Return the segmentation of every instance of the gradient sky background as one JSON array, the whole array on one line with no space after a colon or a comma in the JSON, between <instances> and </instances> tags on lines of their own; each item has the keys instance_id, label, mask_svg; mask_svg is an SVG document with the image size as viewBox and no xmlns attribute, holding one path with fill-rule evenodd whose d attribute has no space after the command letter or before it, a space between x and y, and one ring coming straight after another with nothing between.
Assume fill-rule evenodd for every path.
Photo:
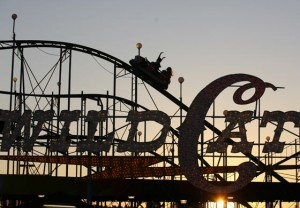
<instances>
[{"instance_id":1,"label":"gradient sky background","mask_svg":"<svg viewBox=\"0 0 300 208\"><path fill-rule=\"evenodd\" d=\"M270 99L266 99L271 109L286 110L299 110L300 98L298 91L300 85L299 81L300 21L300 1L296 0L248 1L229 0L225 1L125 1L80 1L76 0L68 1L38 1L34 0L20 1L8 1L0 0L0 40L7 40L12 38L12 22L11 15L15 12L18 16L16 24L16 39L64 41L88 46L110 54L128 63L137 53L135 46L136 42L141 42L143 46L141 54L151 60L155 60L158 54L163 51L166 58L162 63L162 67L172 66L175 72L169 91L174 95L178 94L178 77L182 75L185 79L183 90L185 103L189 105L198 92L205 86L215 79L228 74L237 73L245 73L257 76L266 81L286 88L270 95ZM0 81L5 78L0 75Z\"/></svg>"},{"instance_id":2,"label":"gradient sky background","mask_svg":"<svg viewBox=\"0 0 300 208\"><path fill-rule=\"evenodd\" d=\"M300 60L299 56L300 48L300 0L216 0L205 1L201 0L187 1L170 0L160 1L155 0L149 1L134 0L128 1L98 1L60 0L42 1L34 0L18 1L12 0L8 1L0 0L0 40L12 40L12 22L11 15L15 12L18 16L16 24L16 40L49 40L70 42L91 47L112 55L128 63L137 53L135 43L140 42L144 45L140 53L153 61L162 50L167 58L162 61L162 68L170 66L174 69L175 73L168 91L175 96L179 97L179 85L177 81L178 77L183 76L185 80L183 87L183 99L185 104L189 105L200 90L212 81L224 75L236 73L244 73L254 75L277 86L286 87L274 93L270 91L264 95L265 110L300 111L299 79L300 75ZM9 68L3 69L1 64L7 62L6 66L10 66L12 60L3 58L0 53L0 86L1 90L9 76L4 76ZM91 84L90 91L94 93L99 93ZM221 112L226 109L220 102Z\"/></svg>"}]
</instances>

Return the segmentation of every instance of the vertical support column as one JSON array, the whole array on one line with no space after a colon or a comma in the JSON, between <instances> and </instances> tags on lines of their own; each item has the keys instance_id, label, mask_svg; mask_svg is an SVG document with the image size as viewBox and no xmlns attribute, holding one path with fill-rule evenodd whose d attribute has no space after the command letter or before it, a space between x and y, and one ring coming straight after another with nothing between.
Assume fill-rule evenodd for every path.
<instances>
[{"instance_id":1,"label":"vertical support column","mask_svg":"<svg viewBox=\"0 0 300 208\"><path fill-rule=\"evenodd\" d=\"M24 66L24 52L23 48L19 48L20 56L21 54L20 73L20 79L19 88L18 101L19 101L18 105L18 109L20 113L21 116L23 111L24 113L26 109L24 108L26 107L25 102L25 85ZM20 171L21 162L19 161L15 162L13 162L13 168L15 165L16 162L16 173L18 174ZM23 162L23 166L24 170L26 167L26 173L28 176L29 172L29 163L28 161L24 162L26 161ZM20 145L21 147L20 141L18 141L19 145L19 147L17 147L17 153L18 157L21 153L20 152ZM15 154L14 152L13 154ZM28 154L27 152L26 154ZM14 173L14 170L13 171Z\"/></svg>"},{"instance_id":2,"label":"vertical support column","mask_svg":"<svg viewBox=\"0 0 300 208\"><path fill-rule=\"evenodd\" d=\"M51 130L47 132L47 138L48 138L46 142L47 142L47 147L51 146L50 145L50 143L52 135L50 132L54 132L53 127L54 129L54 123L53 118L48 124L48 129ZM54 110L54 108L56 101L56 97L55 99L54 94L52 91L51 104L51 110L55 111ZM52 163L48 163L47 170L48 168L48 172L47 174L51 176L52 174L52 167L53 167ZM46 152L47 156L52 156L53 153L47 148ZM45 172L44 174L46 174ZM46 166L46 163L45 164Z\"/></svg>"},{"instance_id":3,"label":"vertical support column","mask_svg":"<svg viewBox=\"0 0 300 208\"><path fill-rule=\"evenodd\" d=\"M134 99L135 105L135 109L133 110L137 111L138 95L138 78L136 72L134 77L135 81L135 84L134 82L135 86L134 85L135 89L135 101ZM142 44L141 43L137 43L136 46L136 47L138 50L138 57L140 57L140 51L142 47Z\"/></svg>"},{"instance_id":4,"label":"vertical support column","mask_svg":"<svg viewBox=\"0 0 300 208\"><path fill-rule=\"evenodd\" d=\"M135 76L136 75L132 74L131 79L131 101L134 101L134 95L135 97L134 91L135 93L134 89L135 91L134 86ZM132 110L134 110L134 107L132 107Z\"/></svg>"},{"instance_id":5,"label":"vertical support column","mask_svg":"<svg viewBox=\"0 0 300 208\"><path fill-rule=\"evenodd\" d=\"M23 96L25 92L24 90L25 86L24 73L24 58L23 49L20 49L21 57L21 62L20 73L20 77L19 94L19 110L21 115L22 113L22 104L24 109L25 112L25 97L24 97ZM23 97L24 99L23 101Z\"/></svg>"},{"instance_id":6,"label":"vertical support column","mask_svg":"<svg viewBox=\"0 0 300 208\"><path fill-rule=\"evenodd\" d=\"M271 154L273 153L268 152L266 156L266 161L267 165L268 169L267 167L268 170L266 170L266 183L268 183L272 182L272 177L271 173L272 174L271 170L269 170L271 165L272 165L272 156ZM273 201L269 201L267 202L266 203L266 208L273 208ZM269 142L269 138L267 136L267 141L265 142Z\"/></svg>"},{"instance_id":7,"label":"vertical support column","mask_svg":"<svg viewBox=\"0 0 300 208\"><path fill-rule=\"evenodd\" d=\"M299 151L297 145L299 144L300 134L300 128L299 130L299 134L297 139L295 139L295 152L298 152ZM299 183L299 169L294 170L296 171L296 183ZM299 161L299 156L296 156L295 161L295 163L298 167ZM300 206L300 205L299 201L296 201L296 203L295 208L299 208Z\"/></svg>"},{"instance_id":8,"label":"vertical support column","mask_svg":"<svg viewBox=\"0 0 300 208\"><path fill-rule=\"evenodd\" d=\"M71 75L72 69L71 71L72 65L72 51L70 48L69 55L69 70L68 85L68 110L70 110L71 94L71 84L72 78L71 80Z\"/></svg>"},{"instance_id":9,"label":"vertical support column","mask_svg":"<svg viewBox=\"0 0 300 208\"><path fill-rule=\"evenodd\" d=\"M98 143L102 143L103 141L104 130L104 126L103 122L105 121L100 121L99 128L99 132L97 141ZM100 110L103 111L104 109L103 103L100 97L98 97L98 105L100 105ZM97 172L101 172L102 171L102 167L98 166L97 167ZM99 152L98 155L99 156L101 157L102 156L102 152ZM108 123L107 121L106 123Z\"/></svg>"},{"instance_id":10,"label":"vertical support column","mask_svg":"<svg viewBox=\"0 0 300 208\"><path fill-rule=\"evenodd\" d=\"M115 134L115 124L116 108L116 98L115 100L116 94L116 84L117 74L116 69L117 71L116 64L115 62L114 67L114 75L113 90L113 134ZM115 144L114 146L115 141L113 139L112 146L112 156L116 155L115 154Z\"/></svg>"},{"instance_id":11,"label":"vertical support column","mask_svg":"<svg viewBox=\"0 0 300 208\"><path fill-rule=\"evenodd\" d=\"M69 77L68 82L68 109L70 112L71 98L71 79L72 81L71 77L72 78L71 74L72 70L72 50L70 47L69 56L69 75L68 79ZM66 175L68 178L68 168L69 168L68 164L66 164ZM69 154L67 153L66 153L67 155Z\"/></svg>"},{"instance_id":12,"label":"vertical support column","mask_svg":"<svg viewBox=\"0 0 300 208\"><path fill-rule=\"evenodd\" d=\"M14 99L13 110L17 110L17 93L16 89L17 83L18 78L16 77L13 78L14 86Z\"/></svg>"},{"instance_id":13,"label":"vertical support column","mask_svg":"<svg viewBox=\"0 0 300 208\"><path fill-rule=\"evenodd\" d=\"M260 99L256 101L258 104L258 159L259 161L261 157L260 152L261 150L260 145L261 147L260 140L261 135L260 132L260 119L261 121L260 115L261 117L260 110Z\"/></svg>"},{"instance_id":14,"label":"vertical support column","mask_svg":"<svg viewBox=\"0 0 300 208\"><path fill-rule=\"evenodd\" d=\"M83 138L88 134L88 130L86 128L86 119L85 121L86 115L86 98L84 97L83 90L81 93L81 116L82 114L80 121L81 119L81 138ZM93 190L92 191L93 183L91 177L90 177L87 182L87 202L88 204L92 204L92 200ZM90 162L91 162L92 153L89 150L87 154L88 156L88 161L89 161L87 165L87 175L90 176L92 175L92 166ZM80 167L80 175L82 176L82 170ZM80 154L82 155L82 151ZM81 167L83 166L79 166Z\"/></svg>"},{"instance_id":15,"label":"vertical support column","mask_svg":"<svg viewBox=\"0 0 300 208\"><path fill-rule=\"evenodd\" d=\"M86 102L84 97L83 96L83 90L81 93L81 110L80 127L80 135L82 139L83 137L81 136L85 135L86 131L85 124L85 120L83 118L85 115L86 114L82 112L85 112L85 102ZM79 176L82 177L82 165L80 165L79 168ZM77 176L77 168L78 168L76 164L76 178ZM79 153L81 156L85 153L81 152ZM78 154L78 152L76 153Z\"/></svg>"},{"instance_id":16,"label":"vertical support column","mask_svg":"<svg viewBox=\"0 0 300 208\"><path fill-rule=\"evenodd\" d=\"M183 111L182 107L183 103L182 102L182 85L184 81L184 78L183 77L179 77L178 80L178 81L180 84L180 125L181 125L183 121L182 116L183 116L182 113L182 109Z\"/></svg>"},{"instance_id":17,"label":"vertical support column","mask_svg":"<svg viewBox=\"0 0 300 208\"><path fill-rule=\"evenodd\" d=\"M182 99L182 83L184 82L184 78L183 77L180 77L179 76L178 81L180 84L180 98L179 96L180 100L180 126L181 126L183 121L182 116L183 116L182 111L183 110L182 107L183 106ZM180 180L182 180L182 175L180 175ZM201 146L202 148L202 143ZM202 165L202 160L201 163ZM174 152L174 149L173 150ZM201 153L202 155L202 152Z\"/></svg>"},{"instance_id":18,"label":"vertical support column","mask_svg":"<svg viewBox=\"0 0 300 208\"><path fill-rule=\"evenodd\" d=\"M25 99L25 95L23 98L23 96L25 92L24 75L24 60L23 49L19 49L20 54L21 52L21 57L20 74L20 78L19 93L18 97L19 101L19 106L18 106L20 113L21 116L22 114L22 105L24 106L23 111L25 111L25 103L24 105ZM20 166L20 161L13 161L12 163L13 168L12 170L13 174L18 174ZM15 149L17 155L20 155L20 145L21 147L20 141L18 141L19 145L19 147L15 148L14 146L13 150L13 154L15 157ZM13 78L13 82L15 79L16 78ZM15 85L15 89L16 91L16 87ZM28 162L27 163L28 165Z\"/></svg>"},{"instance_id":19,"label":"vertical support column","mask_svg":"<svg viewBox=\"0 0 300 208\"><path fill-rule=\"evenodd\" d=\"M214 120L215 116L215 102L214 100L212 104L213 106L213 126L215 126L215 118ZM215 165L215 152L213 152L213 168ZM226 121L226 115L224 114L225 110L223 113L225 118L225 127L227 126ZM214 137L213 142L215 142L215 131L213 131L213 139ZM202 134L203 134L204 137L204 130ZM225 129L227 128L223 128ZM203 142L204 144L204 141Z\"/></svg>"},{"instance_id":20,"label":"vertical support column","mask_svg":"<svg viewBox=\"0 0 300 208\"><path fill-rule=\"evenodd\" d=\"M15 30L15 21L17 17L17 15L15 14L12 15L13 23L13 40L12 57L11 71L10 88L10 103L9 108L11 112L12 108L12 101L13 85L14 70L14 66L15 48L16 37Z\"/></svg>"},{"instance_id":21,"label":"vertical support column","mask_svg":"<svg viewBox=\"0 0 300 208\"><path fill-rule=\"evenodd\" d=\"M109 102L108 95L109 97L109 92L107 91L106 107L107 111L109 111L109 107L107 106L109 106ZM106 122L105 130L106 129L105 135L108 135L108 131L109 133L108 128L108 122ZM107 152L103 153L106 155L104 156L107 156ZM113 124L114 126L114 123Z\"/></svg>"},{"instance_id":22,"label":"vertical support column","mask_svg":"<svg viewBox=\"0 0 300 208\"><path fill-rule=\"evenodd\" d=\"M133 108L134 111L137 111L138 107L138 77L136 71L134 74L133 80L134 78L134 89L132 89L132 93L132 95L134 91L134 102L135 104ZM142 47L142 44L137 42L136 47L138 50L138 57L140 57L140 51ZM136 152L132 152L131 154L132 156L136 156L137 154ZM138 138L137 139L137 135L135 135L134 140L136 142ZM146 136L145 132L144 131L144 136ZM132 84L132 88L133 88L133 82ZM146 123L145 121L145 125L146 127ZM165 154L165 153L166 152L162 153Z\"/></svg>"},{"instance_id":23,"label":"vertical support column","mask_svg":"<svg viewBox=\"0 0 300 208\"><path fill-rule=\"evenodd\" d=\"M12 101L13 85L14 69L14 61L15 45L15 36L16 38L15 31L15 21L17 17L17 15L15 14L12 15L13 23L13 41L12 58L11 71L10 88L10 99L9 108L11 112L12 108ZM8 159L7 161L7 174L9 174L10 165L10 161ZM10 155L10 151L8 151L8 156Z\"/></svg>"},{"instance_id":24,"label":"vertical support column","mask_svg":"<svg viewBox=\"0 0 300 208\"><path fill-rule=\"evenodd\" d=\"M25 92L24 75L24 58L23 49L21 48L20 47L19 51L21 55L20 72L20 76L19 93L18 97L19 103L18 110L20 111L20 115L22 115L22 105L23 107L23 111L25 111L25 106L24 101L25 103L25 97L23 97L23 96ZM20 161L13 161L13 174L17 174L19 173L20 165ZM20 155L20 147L15 147L13 149L13 155L15 155L15 149L17 155ZM18 141L19 145L20 146L20 141ZM26 163L28 167L28 162L26 162Z\"/></svg>"},{"instance_id":25,"label":"vertical support column","mask_svg":"<svg viewBox=\"0 0 300 208\"><path fill-rule=\"evenodd\" d=\"M134 91L135 93L134 104L135 102L134 109L132 110L137 111L138 105L138 78L136 74L135 73L134 80ZM137 156L137 153L136 152L132 152L131 155L133 156ZM135 135L134 140L136 143L137 139L137 135ZM162 149L165 150L165 149L166 148ZM165 153L164 154L165 156Z\"/></svg>"},{"instance_id":26,"label":"vertical support column","mask_svg":"<svg viewBox=\"0 0 300 208\"><path fill-rule=\"evenodd\" d=\"M46 146L49 147L50 145L50 139L49 139L51 136L50 132L53 132L53 118L48 124L48 129L51 131L47 131L47 138L48 138L46 142L47 142ZM44 163L43 175L48 175L52 174L52 163ZM56 100L54 96L54 92L52 90L51 103L51 110L54 111L54 107L56 103ZM52 156L52 152L47 148L46 151L45 155L48 156ZM46 171L46 166L47 168L47 174Z\"/></svg>"},{"instance_id":27,"label":"vertical support column","mask_svg":"<svg viewBox=\"0 0 300 208\"><path fill-rule=\"evenodd\" d=\"M227 167L227 153L225 153L227 152L223 153L223 166L226 167ZM227 172L225 171L223 175L223 177L227 182ZM224 203L225 205L225 200Z\"/></svg>"},{"instance_id":28,"label":"vertical support column","mask_svg":"<svg viewBox=\"0 0 300 208\"><path fill-rule=\"evenodd\" d=\"M298 169L295 169L295 178L296 176L295 180L297 184L298 182ZM298 150L297 145L297 139L295 139L295 152L296 154ZM299 159L297 155L295 158L295 164L297 167L298 163L298 159Z\"/></svg>"},{"instance_id":29,"label":"vertical support column","mask_svg":"<svg viewBox=\"0 0 300 208\"><path fill-rule=\"evenodd\" d=\"M58 90L57 105L57 132L59 129L59 116L58 116L60 113L60 105L61 89L61 85L62 79L61 81L62 67L62 62L63 56L62 47L60 50L59 70L59 79L57 84L58 86ZM58 131L57 133L59 133Z\"/></svg>"},{"instance_id":30,"label":"vertical support column","mask_svg":"<svg viewBox=\"0 0 300 208\"><path fill-rule=\"evenodd\" d=\"M137 111L138 101L138 78L136 74L135 76L135 101L134 99L135 103L135 107L134 110Z\"/></svg>"},{"instance_id":31,"label":"vertical support column","mask_svg":"<svg viewBox=\"0 0 300 208\"><path fill-rule=\"evenodd\" d=\"M56 131L59 136L60 133L59 131L60 127L60 118L59 120L61 101L61 92L62 76L62 65L63 55L63 51L61 47L60 52L59 69L59 79L57 85L58 85L58 89L57 106L57 124ZM55 166L55 176L58 176L58 163L56 163ZM56 151L56 156L58 156L58 154ZM51 151L51 155L53 154Z\"/></svg>"}]
</instances>

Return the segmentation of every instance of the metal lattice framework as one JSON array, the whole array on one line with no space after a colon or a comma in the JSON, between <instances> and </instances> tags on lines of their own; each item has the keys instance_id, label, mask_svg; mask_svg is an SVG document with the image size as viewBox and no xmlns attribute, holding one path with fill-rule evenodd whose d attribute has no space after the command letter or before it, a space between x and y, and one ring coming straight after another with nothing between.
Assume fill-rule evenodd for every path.
<instances>
[{"instance_id":1,"label":"metal lattice framework","mask_svg":"<svg viewBox=\"0 0 300 208\"><path fill-rule=\"evenodd\" d=\"M24 132L14 141L11 149L7 152L1 152L0 156L1 164L5 169L0 177L7 181L1 190L3 197L9 199L12 194L22 201L25 195L35 196L40 192L47 195L57 189L50 187L50 192L38 188L30 190L22 189L22 177L35 177L41 184L48 180L65 184L58 187L80 198L86 198L88 202L95 201L128 200L128 195L134 195L136 202L148 201L177 202L181 199L187 199L195 206L200 201L202 206L209 201L215 201L217 196L193 188L185 179L179 166L177 145L179 134L176 128L182 121L190 108L171 94L137 72L128 64L110 55L92 48L70 43L54 41L24 40L15 41L0 41L0 52L4 54L12 51L11 72L6 76L12 78L8 84L10 89L0 91L3 110L11 109L23 113L27 110L33 111L42 110L54 110L53 120L44 124L31 152L27 152L22 150ZM209 181L222 185L231 183L237 178L235 171L240 162L251 161L257 166L256 181L251 184L248 189L227 196L227 199L241 204L247 207L252 207L248 202L263 201L268 201L267 206L271 206L276 201L286 201L299 200L299 194L290 194L298 187L299 175L299 133L294 130L284 129L288 139L286 143L285 150L282 154L261 154L262 141L255 142L255 153L239 154L235 155L228 153L224 154L206 153L207 146L211 141L215 141L222 132L225 116L216 116L216 109L213 105L210 114L204 124L208 131L199 140L198 148L199 169ZM130 125L126 120L129 112L133 110L138 111L161 110L152 94L157 94L175 110L170 117L174 122L162 147L154 151L140 153L136 152L118 152L117 148L120 143L126 142ZM108 65L112 87L106 94L86 93L72 93L75 81L85 77L76 77L74 59L84 55L93 57L97 64L107 71ZM99 124L97 133L94 138L95 142L107 143L110 147L108 151L94 152L77 152L76 147L81 141L86 140L89 132L87 118L88 112L93 110L107 111L107 119ZM68 137L70 143L69 152L51 152L49 148L51 141L57 139L63 130L63 124L59 116L62 110L79 110L81 115L78 121L71 125ZM135 141L139 142L154 141L158 136L161 130L151 122L145 122L139 126L139 133L135 137ZM37 53L49 55L56 54L48 64L48 70L42 75L36 76L31 63L38 60ZM262 190L267 187L276 184L289 193L289 197L285 194L263 195L255 197L247 195L247 190L254 195L256 187ZM253 108L255 113L250 123L259 123L262 118L259 100ZM153 183L158 187L160 183L169 187L165 189L174 193L153 195ZM154 108L141 103L139 95L142 90L154 104ZM79 191L75 193L66 186L70 183L79 183L78 187L87 187L88 191ZM6 188L15 180L21 183L19 192ZM146 191L144 195L136 192L149 181L153 182ZM102 185L107 188L107 192L93 189L91 184ZM125 191L116 183L121 181L126 185ZM264 134L259 127L255 134L259 137ZM129 93L123 97L125 85ZM38 123L32 122L30 127L34 129ZM17 126L13 122L11 132ZM184 193L187 188L194 191ZM80 76L88 76L87 71ZM109 191L109 183L113 189ZM14 78L18 74L18 81ZM227 139L229 144L233 140ZM23 184L24 188L30 184ZM122 85L120 90L118 83ZM57 176L63 177L65 181ZM135 189L127 188L131 186Z\"/></svg>"}]
</instances>

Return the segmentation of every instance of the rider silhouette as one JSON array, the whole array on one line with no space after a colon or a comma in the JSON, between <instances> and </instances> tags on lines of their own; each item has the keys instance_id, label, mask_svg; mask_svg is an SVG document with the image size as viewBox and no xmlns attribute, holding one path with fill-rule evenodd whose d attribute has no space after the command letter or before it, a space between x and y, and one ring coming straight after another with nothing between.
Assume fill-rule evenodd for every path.
<instances>
[{"instance_id":1,"label":"rider silhouette","mask_svg":"<svg viewBox=\"0 0 300 208\"><path fill-rule=\"evenodd\" d=\"M171 67L167 67L167 69L162 71L161 74L163 79L167 81L168 83L169 84L170 84L171 78L172 75L173 77L173 71Z\"/></svg>"},{"instance_id":2,"label":"rider silhouette","mask_svg":"<svg viewBox=\"0 0 300 208\"><path fill-rule=\"evenodd\" d=\"M151 62L152 66L154 66L154 73L157 74L159 73L159 70L161 66L160 64L161 62L165 57L160 58L162 57L161 56L163 52L161 52L158 57L156 61L155 62Z\"/></svg>"}]
</instances>

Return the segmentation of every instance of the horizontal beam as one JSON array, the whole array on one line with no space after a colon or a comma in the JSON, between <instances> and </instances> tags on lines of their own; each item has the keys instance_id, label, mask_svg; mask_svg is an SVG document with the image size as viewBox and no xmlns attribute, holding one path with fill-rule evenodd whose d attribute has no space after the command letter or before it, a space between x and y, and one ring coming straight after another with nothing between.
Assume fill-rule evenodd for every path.
<instances>
[{"instance_id":1,"label":"horizontal beam","mask_svg":"<svg viewBox=\"0 0 300 208\"><path fill-rule=\"evenodd\" d=\"M245 201L250 202L283 200L284 201L300 201L300 183L263 183L253 182L236 192L221 196L216 194L207 193L191 185L188 181L156 180L123 179L109 180L85 180L81 178L52 177L50 176L0 175L0 195L6 198L28 198L28 199L36 197L38 195L49 195L57 193L65 194L71 196L83 198L87 198L87 190L92 194L93 200L128 200L128 196L135 196L135 200L146 201L177 201L185 199L191 202L206 201L215 201L221 197L226 197L231 201L238 202ZM229 185L229 182L213 182L219 186Z\"/></svg>"}]
</instances>

